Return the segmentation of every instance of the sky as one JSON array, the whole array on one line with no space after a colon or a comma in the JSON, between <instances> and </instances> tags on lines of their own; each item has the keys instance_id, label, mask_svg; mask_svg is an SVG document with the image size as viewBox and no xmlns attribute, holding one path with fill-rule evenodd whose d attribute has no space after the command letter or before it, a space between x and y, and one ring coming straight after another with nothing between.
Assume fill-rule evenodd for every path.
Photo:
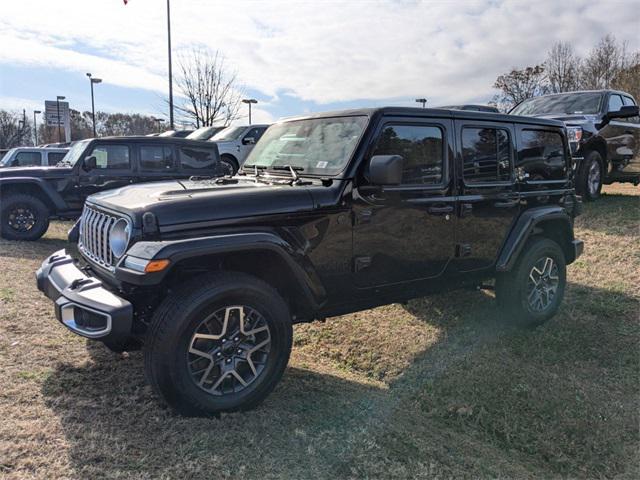
<instances>
[{"instance_id":1,"label":"sky","mask_svg":"<svg viewBox=\"0 0 640 480\"><path fill-rule=\"evenodd\" d=\"M430 106L460 103L487 103L496 92L491 88L497 76L513 68L541 63L552 44L559 40L571 42L580 55L586 55L602 36L611 32L635 51L640 48L640 0L522 0L505 1L489 0L449 1L298 0L276 1L172 0L171 5L171 24L175 75L179 58L195 47L220 51L237 74L247 96L259 100L253 111L253 123L312 112L367 106L399 105L416 107L415 98L426 97ZM12 110L44 110L44 100L63 94L76 110L91 110L90 89L86 71L104 80L95 87L96 110L142 113L167 118L165 99L168 95L166 13L166 0L106 0L3 0L0 24L0 108Z\"/></svg>"}]
</instances>

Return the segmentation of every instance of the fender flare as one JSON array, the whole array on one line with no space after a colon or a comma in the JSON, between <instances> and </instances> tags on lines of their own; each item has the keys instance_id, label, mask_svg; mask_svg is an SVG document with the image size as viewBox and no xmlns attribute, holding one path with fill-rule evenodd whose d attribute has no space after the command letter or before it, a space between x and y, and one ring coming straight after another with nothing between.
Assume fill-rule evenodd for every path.
<instances>
[{"instance_id":1,"label":"fender flare","mask_svg":"<svg viewBox=\"0 0 640 480\"><path fill-rule=\"evenodd\" d=\"M252 251L268 251L277 255L285 264L301 289L309 306L313 311L317 311L326 299L326 291L310 260L306 257L302 249L297 249L281 237L273 233L267 232L250 232L246 233L233 233L189 239L166 241L143 241L135 243L120 260L115 272L116 278L121 281L142 286L158 285L163 281L175 266L184 260L212 255L236 254ZM165 271L152 273L144 273L135 271L125 267L123 262L127 255L145 260L166 259L170 260L169 268Z\"/></svg>"},{"instance_id":2,"label":"fender flare","mask_svg":"<svg viewBox=\"0 0 640 480\"><path fill-rule=\"evenodd\" d=\"M574 243L572 219L563 207L557 206L546 206L535 208L527 211L522 214L509 234L502 247L496 265L496 271L501 272L510 271L519 257L528 239L536 233L536 227L543 222L551 220L565 222L570 236L569 241ZM572 262L575 258L567 258L567 264Z\"/></svg>"},{"instance_id":3,"label":"fender flare","mask_svg":"<svg viewBox=\"0 0 640 480\"><path fill-rule=\"evenodd\" d=\"M29 177L6 177L4 178L0 178L0 193L2 193L3 188L13 185L22 185L27 184L36 185L40 190L55 207L55 211L63 211L67 209L67 204L59 193L47 182L41 178Z\"/></svg>"}]
</instances>

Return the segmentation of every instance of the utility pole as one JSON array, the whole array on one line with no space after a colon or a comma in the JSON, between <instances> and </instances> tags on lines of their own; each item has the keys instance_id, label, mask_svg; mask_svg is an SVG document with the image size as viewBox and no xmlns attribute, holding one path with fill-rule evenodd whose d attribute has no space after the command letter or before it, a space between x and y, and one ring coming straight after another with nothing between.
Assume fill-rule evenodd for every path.
<instances>
[{"instance_id":1,"label":"utility pole","mask_svg":"<svg viewBox=\"0 0 640 480\"><path fill-rule=\"evenodd\" d=\"M168 64L169 86L169 115L170 129L174 130L174 116L173 99L172 76L172 59L171 36L170 9L170 0L167 0L167 24L168 46Z\"/></svg>"},{"instance_id":2,"label":"utility pole","mask_svg":"<svg viewBox=\"0 0 640 480\"><path fill-rule=\"evenodd\" d=\"M252 104L256 104L259 102L255 99L242 99L242 102L249 105L249 125L253 124L252 123Z\"/></svg>"},{"instance_id":3,"label":"utility pole","mask_svg":"<svg viewBox=\"0 0 640 480\"><path fill-rule=\"evenodd\" d=\"M34 110L33 113L34 133L34 146L37 146L38 144L37 129L36 114L40 114L42 112L39 110Z\"/></svg>"}]
</instances>

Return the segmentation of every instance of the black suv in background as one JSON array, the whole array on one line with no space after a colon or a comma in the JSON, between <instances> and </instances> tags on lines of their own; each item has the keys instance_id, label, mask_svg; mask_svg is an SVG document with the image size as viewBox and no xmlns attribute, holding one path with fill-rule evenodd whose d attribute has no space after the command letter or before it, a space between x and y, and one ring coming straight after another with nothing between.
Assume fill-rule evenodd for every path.
<instances>
[{"instance_id":1,"label":"black suv in background","mask_svg":"<svg viewBox=\"0 0 640 480\"><path fill-rule=\"evenodd\" d=\"M37 240L47 231L50 217L75 218L80 215L85 199L96 192L117 188L136 183L172 179L186 179L192 176L217 176L220 168L218 151L215 144L172 137L110 137L79 141L74 144L60 163L53 167L0 168L0 235L9 240Z\"/></svg>"},{"instance_id":2,"label":"black suv in background","mask_svg":"<svg viewBox=\"0 0 640 480\"><path fill-rule=\"evenodd\" d=\"M566 124L572 150L576 163L576 191L588 201L599 197L602 185L618 182L640 183L640 120L637 103L633 97L625 92L610 90L585 91L548 95L525 100L511 110L511 114L558 119Z\"/></svg>"},{"instance_id":3,"label":"black suv in background","mask_svg":"<svg viewBox=\"0 0 640 480\"><path fill-rule=\"evenodd\" d=\"M143 343L146 373L153 387L172 407L185 414L206 414L254 407L272 390L285 370L292 345L292 324L348 313L444 290L476 286L494 278L497 300L509 313L509 320L535 326L553 316L561 304L566 284L566 267L582 252L582 242L574 238L573 222L582 207L573 190L570 149L562 122L471 111L402 108L382 108L334 112L280 121L269 128L249 155L240 175L207 180L157 182L94 195L87 200L80 222L78 247L86 266L81 270L63 249L46 259L37 273L38 288L54 301L57 318L76 334L101 341L114 351Z\"/></svg>"}]
</instances>

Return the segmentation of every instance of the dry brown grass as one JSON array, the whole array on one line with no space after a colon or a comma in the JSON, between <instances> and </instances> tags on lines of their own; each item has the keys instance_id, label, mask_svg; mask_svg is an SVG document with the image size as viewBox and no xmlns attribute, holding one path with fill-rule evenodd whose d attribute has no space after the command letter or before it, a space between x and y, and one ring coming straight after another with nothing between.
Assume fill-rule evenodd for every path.
<instances>
[{"instance_id":1,"label":"dry brown grass","mask_svg":"<svg viewBox=\"0 0 640 480\"><path fill-rule=\"evenodd\" d=\"M209 420L180 418L160 406L144 381L140 353L116 355L70 334L54 321L51 304L35 288L33 273L44 256L63 246L67 224L56 222L44 240L31 244L0 241L0 476L7 478L358 478L537 477L640 477L638 424L639 393L640 203L638 188L615 186L596 204L588 205L577 223L577 235L586 241L586 254L570 267L567 299L559 315L543 327L527 332L514 330L498 320L490 295L462 291L413 301L408 306L393 305L296 328L294 352L286 376L269 399L256 411Z\"/></svg>"}]
</instances>

